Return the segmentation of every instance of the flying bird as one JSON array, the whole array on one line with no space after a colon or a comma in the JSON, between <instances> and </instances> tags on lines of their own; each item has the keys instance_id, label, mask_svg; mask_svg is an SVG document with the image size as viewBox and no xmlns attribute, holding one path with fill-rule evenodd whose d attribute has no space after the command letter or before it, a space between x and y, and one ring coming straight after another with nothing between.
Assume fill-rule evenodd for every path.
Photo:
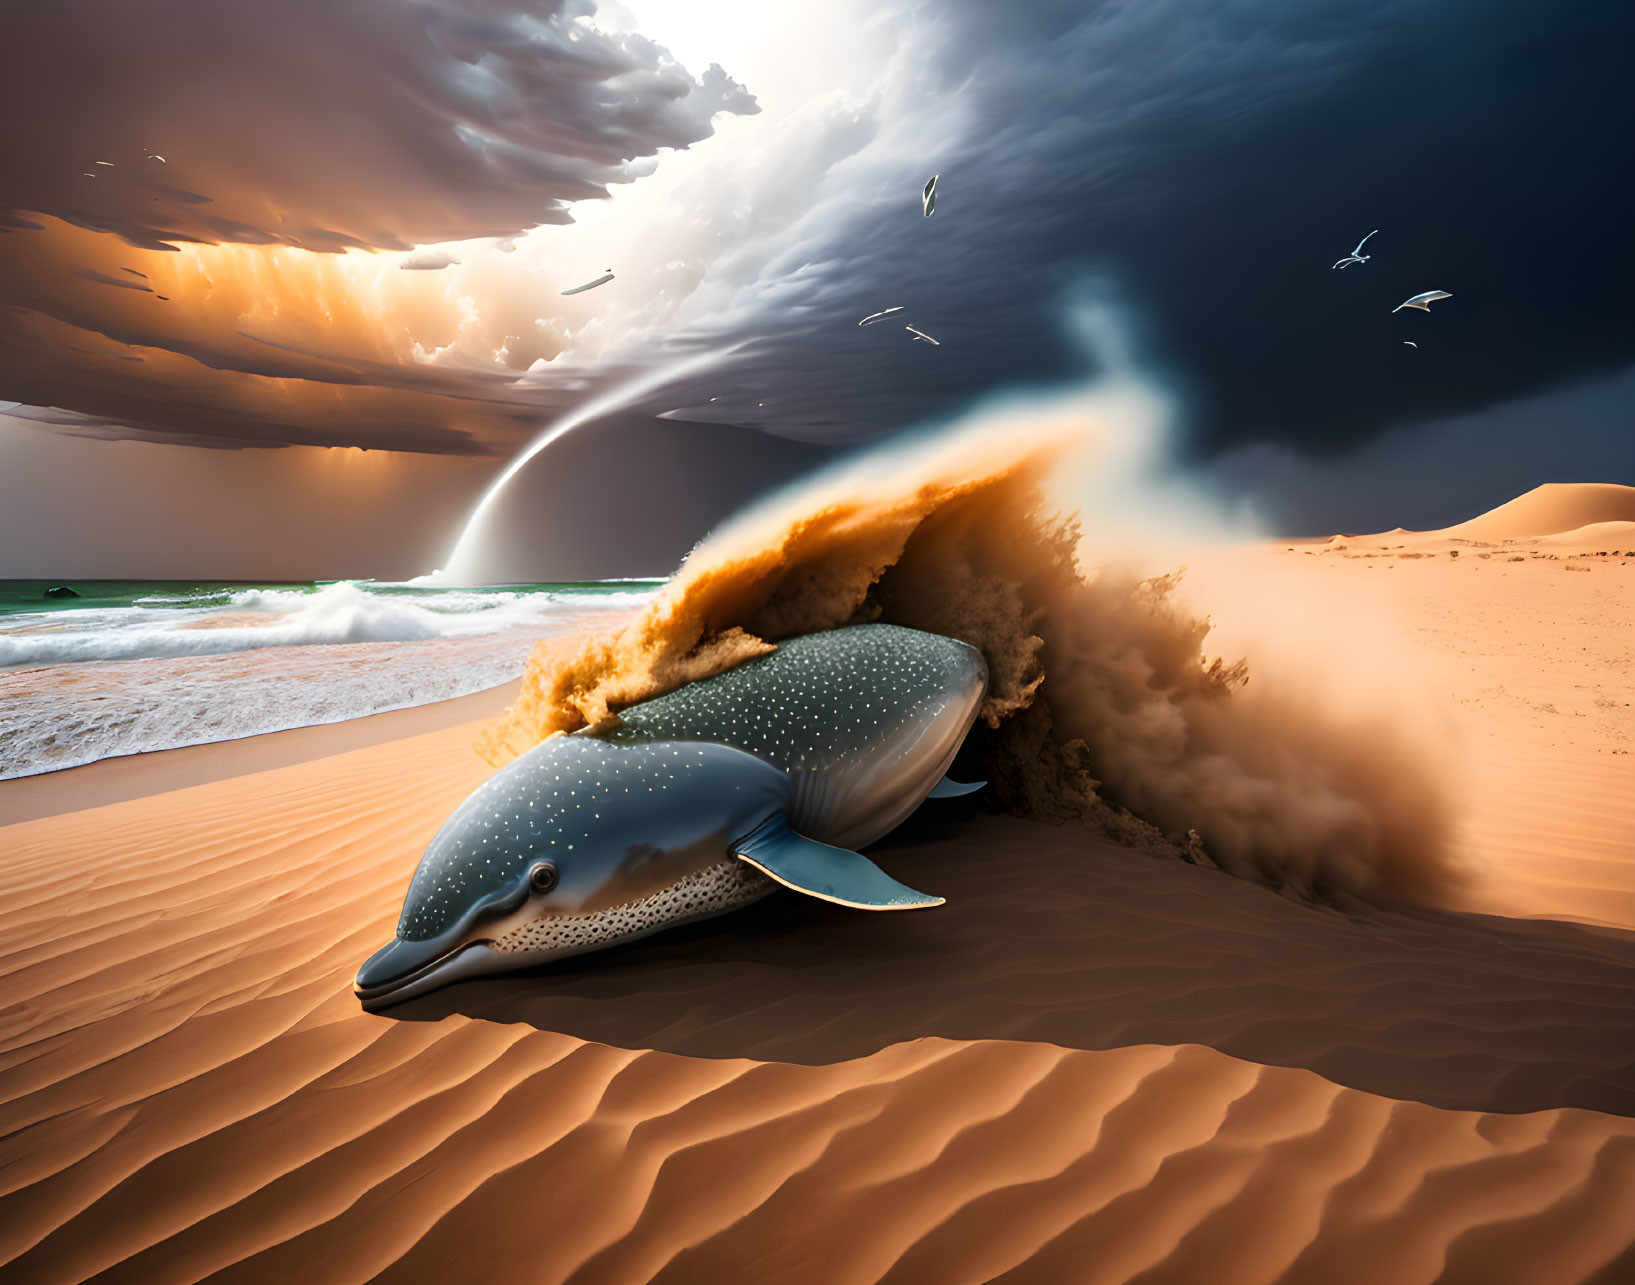
<instances>
[{"instance_id":1,"label":"flying bird","mask_svg":"<svg viewBox=\"0 0 1635 1285\"><path fill-rule=\"evenodd\" d=\"M870 324L890 315L904 310L904 306L896 306L869 315L859 321L858 326L864 326Z\"/></svg>"},{"instance_id":2,"label":"flying bird","mask_svg":"<svg viewBox=\"0 0 1635 1285\"><path fill-rule=\"evenodd\" d=\"M1366 262L1372 257L1361 253L1363 247L1367 240L1377 233L1378 228L1365 236L1349 255L1337 261L1331 266L1331 270L1336 269L1342 269L1353 264Z\"/></svg>"},{"instance_id":3,"label":"flying bird","mask_svg":"<svg viewBox=\"0 0 1635 1285\"><path fill-rule=\"evenodd\" d=\"M940 342L910 325L907 325L904 330L912 332L915 337L915 341L923 341L931 344L935 346L941 346Z\"/></svg>"},{"instance_id":4,"label":"flying bird","mask_svg":"<svg viewBox=\"0 0 1635 1285\"><path fill-rule=\"evenodd\" d=\"M1402 341L1407 346L1415 347L1417 350L1418 344L1412 341Z\"/></svg>"},{"instance_id":5,"label":"flying bird","mask_svg":"<svg viewBox=\"0 0 1635 1285\"><path fill-rule=\"evenodd\" d=\"M940 175L933 175L931 179L927 182L923 190L922 197L923 212L925 217L930 217L934 211L935 203L936 186Z\"/></svg>"},{"instance_id":6,"label":"flying bird","mask_svg":"<svg viewBox=\"0 0 1635 1285\"><path fill-rule=\"evenodd\" d=\"M1451 293L1439 290L1429 290L1416 295L1406 300L1391 312L1395 313L1405 308L1412 308L1428 312L1430 303L1452 297Z\"/></svg>"},{"instance_id":7,"label":"flying bird","mask_svg":"<svg viewBox=\"0 0 1635 1285\"><path fill-rule=\"evenodd\" d=\"M575 295L601 286L614 279L613 270L610 268L605 270L605 275L581 285L562 291L563 296Z\"/></svg>"}]
</instances>

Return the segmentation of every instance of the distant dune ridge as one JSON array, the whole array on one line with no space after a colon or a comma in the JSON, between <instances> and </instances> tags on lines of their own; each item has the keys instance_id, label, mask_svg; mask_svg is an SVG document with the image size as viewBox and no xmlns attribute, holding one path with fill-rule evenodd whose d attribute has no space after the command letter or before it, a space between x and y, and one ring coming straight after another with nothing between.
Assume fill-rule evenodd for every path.
<instances>
[{"instance_id":1,"label":"distant dune ridge","mask_svg":"<svg viewBox=\"0 0 1635 1285\"><path fill-rule=\"evenodd\" d=\"M1608 483L1546 483L1469 520L1439 530L1408 531L1401 528L1379 533L1335 535L1329 539L1375 543L1407 539L1422 543L1444 543L1449 541L1543 543L1555 548L1618 549L1635 548L1635 487Z\"/></svg>"},{"instance_id":2,"label":"distant dune ridge","mask_svg":"<svg viewBox=\"0 0 1635 1285\"><path fill-rule=\"evenodd\" d=\"M499 692L435 708L0 782L0 1280L662 1283L1166 1285L1621 1285L1635 1277L1635 606L1635 558L1515 547L1623 520L1589 508L1505 528L1601 516L1542 536L1436 537L1431 546L1296 545L1218 551L1187 578L1202 601L1243 590L1243 615L1275 602L1360 634L1354 651L1295 644L1242 670L1209 657L1207 626L1168 577L1080 573L1073 532L1041 498L1039 468L1066 436L1045 425L1035 453L999 442L971 473L877 471L781 498L700 548L668 596L615 631L540 650L513 711L496 726ZM491 768L469 750L477 734L495 757L765 648L768 640L857 614L962 631L988 648L996 683L970 766L994 772L990 795L924 809L875 858L950 902L916 916L865 915L782 893L742 912L565 967L462 984L382 1014L363 1013L348 986L354 967L387 936L424 843ZM1418 693L1391 681L1404 656L1433 657L1461 740L1423 744L1397 723ZM1379 728L1325 706L1322 687L1357 689L1361 662L1382 670L1351 702L1378 706ZM1322 904L1209 868L1208 860L1341 904ZM1346 893L1444 903L1378 908Z\"/></svg>"},{"instance_id":3,"label":"distant dune ridge","mask_svg":"<svg viewBox=\"0 0 1635 1285\"><path fill-rule=\"evenodd\" d=\"M1578 484L1550 483L1538 487L1475 518L1442 531L1442 536L1489 541L1517 540L1556 535L1606 523L1635 524L1635 486L1608 484Z\"/></svg>"}]
</instances>

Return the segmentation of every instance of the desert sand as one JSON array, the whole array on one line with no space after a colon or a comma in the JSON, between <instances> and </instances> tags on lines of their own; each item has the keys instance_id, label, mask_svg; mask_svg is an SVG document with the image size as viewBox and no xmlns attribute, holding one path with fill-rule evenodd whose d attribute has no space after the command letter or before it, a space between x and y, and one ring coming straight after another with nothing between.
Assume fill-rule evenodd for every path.
<instances>
[{"instance_id":1,"label":"desert sand","mask_svg":"<svg viewBox=\"0 0 1635 1285\"><path fill-rule=\"evenodd\" d=\"M351 972L390 932L418 853L451 809L492 770L471 748L510 694L487 692L460 705L133 759L0 784L0 1143L0 1278L33 1281L335 1280L942 1282L1614 1282L1635 1279L1635 549L1602 488L1565 489L1537 512L1449 530L1278 544L1198 560L1199 592L1235 583L1296 602L1336 596L1389 614L1442 689L1464 761L1457 850L1466 877L1438 905L1333 907L1065 826L1018 819L967 799L927 808L876 851L893 874L948 896L946 908L912 916L862 915L790 896L545 973L462 984L375 1016L358 1009Z\"/></svg>"}]
</instances>

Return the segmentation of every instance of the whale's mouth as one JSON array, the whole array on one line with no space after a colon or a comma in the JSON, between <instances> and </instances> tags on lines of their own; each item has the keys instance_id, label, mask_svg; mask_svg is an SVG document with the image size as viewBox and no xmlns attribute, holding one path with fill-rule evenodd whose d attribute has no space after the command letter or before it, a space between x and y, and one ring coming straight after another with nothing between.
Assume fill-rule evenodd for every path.
<instances>
[{"instance_id":1,"label":"whale's mouth","mask_svg":"<svg viewBox=\"0 0 1635 1285\"><path fill-rule=\"evenodd\" d=\"M424 940L393 939L364 962L355 975L352 989L366 1010L375 1011L460 980L485 974L513 972L625 943L746 905L774 891L777 885L754 866L735 857L701 869L659 892L589 914L540 916L502 932L503 924L488 924L484 930L498 935L460 941L446 936Z\"/></svg>"},{"instance_id":2,"label":"whale's mouth","mask_svg":"<svg viewBox=\"0 0 1635 1285\"><path fill-rule=\"evenodd\" d=\"M424 944L395 938L369 958L359 969L353 981L353 989L363 1008L372 1011L397 1003L462 978L504 967L488 941L465 942L429 955Z\"/></svg>"}]
</instances>

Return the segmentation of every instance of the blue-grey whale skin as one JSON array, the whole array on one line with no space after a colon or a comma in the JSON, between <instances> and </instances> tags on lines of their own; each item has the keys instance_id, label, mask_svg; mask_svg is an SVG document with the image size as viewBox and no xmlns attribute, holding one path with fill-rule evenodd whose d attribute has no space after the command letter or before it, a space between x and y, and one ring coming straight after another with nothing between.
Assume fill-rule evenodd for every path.
<instances>
[{"instance_id":1,"label":"blue-grey whale skin","mask_svg":"<svg viewBox=\"0 0 1635 1285\"><path fill-rule=\"evenodd\" d=\"M786 640L775 652L621 711L619 726L607 732L588 732L620 745L673 740L713 741L739 748L786 771L796 787L788 817L795 830L826 843L855 849L876 841L907 817L941 780L970 727L986 687L987 671L980 650L953 639L894 625L862 625Z\"/></svg>"},{"instance_id":2,"label":"blue-grey whale skin","mask_svg":"<svg viewBox=\"0 0 1635 1285\"><path fill-rule=\"evenodd\" d=\"M937 787L976 716L988 676L980 651L955 640L891 625L863 625L786 640L771 654L621 711L619 725L550 738L496 773L458 808L427 847L406 897L396 937L361 966L353 986L367 1008L383 1006L467 976L515 969L629 940L748 904L783 884L809 895L868 910L940 905L941 899L906 888L855 851L893 829Z\"/></svg>"}]
</instances>

